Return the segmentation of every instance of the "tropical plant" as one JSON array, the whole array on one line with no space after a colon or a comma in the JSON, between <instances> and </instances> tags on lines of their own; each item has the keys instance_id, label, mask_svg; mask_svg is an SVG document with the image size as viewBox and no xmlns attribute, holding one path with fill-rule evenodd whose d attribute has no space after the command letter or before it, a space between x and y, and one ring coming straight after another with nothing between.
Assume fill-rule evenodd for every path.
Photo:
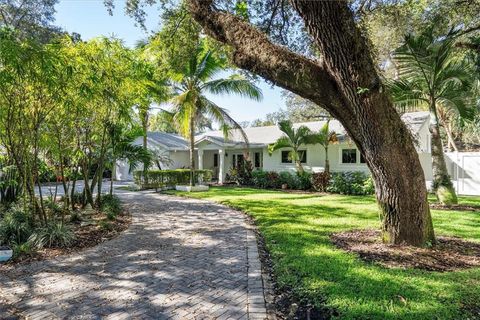
<instances>
[{"instance_id":1,"label":"tropical plant","mask_svg":"<svg viewBox=\"0 0 480 320\"><path fill-rule=\"evenodd\" d=\"M301 163L303 155L303 151L299 150L301 146L312 143L312 132L307 126L302 126L295 128L290 120L279 121L278 125L279 129L285 134L276 140L275 143L269 145L268 148L269 155L271 156L273 152L277 150L286 148L291 149L289 156L290 160L295 163L297 170L298 174L303 174L304 170Z\"/></svg>"},{"instance_id":2,"label":"tropical plant","mask_svg":"<svg viewBox=\"0 0 480 320\"><path fill-rule=\"evenodd\" d=\"M206 93L215 94L235 94L255 100L262 100L262 95L261 90L250 81L239 75L235 74L227 78L214 78L220 72L225 70L225 64L215 53L207 49L204 45L200 45L192 54L188 62L174 76L175 81L174 86L175 94L172 100L173 108L170 113L172 119L181 134L189 139L190 147L190 185L194 185L194 141L196 129L199 129L200 120L207 117L218 123L223 131L225 136L228 136L229 130L233 128L237 129L247 142L247 138L240 125L230 116L226 110L207 98Z\"/></svg>"},{"instance_id":3,"label":"tropical plant","mask_svg":"<svg viewBox=\"0 0 480 320\"><path fill-rule=\"evenodd\" d=\"M322 127L317 133L314 133L310 139L310 143L318 143L324 148L325 152L325 160L324 171L328 176L330 173L329 158L328 153L329 145L338 142L337 135L335 131L329 129L330 118Z\"/></svg>"},{"instance_id":4,"label":"tropical plant","mask_svg":"<svg viewBox=\"0 0 480 320\"><path fill-rule=\"evenodd\" d=\"M112 173L110 181L110 195L113 195L113 182L115 178L116 164L117 160L126 160L129 164L129 172L133 172L137 168L139 164L143 164L147 168L151 165L153 158L153 154L143 146L134 144L134 141L143 134L143 129L135 127L131 128L117 124L110 124L109 129L109 136L111 141L110 146L110 158Z\"/></svg>"},{"instance_id":5,"label":"tropical plant","mask_svg":"<svg viewBox=\"0 0 480 320\"><path fill-rule=\"evenodd\" d=\"M461 117L470 118L473 104L472 93L472 68L455 51L452 34L441 36L436 35L432 26L419 35L407 35L403 45L395 51L395 56L400 78L391 84L391 91L398 106L415 105L423 106L430 111L430 123L432 163L433 171L433 188L440 202L444 204L453 204L457 203L456 193L447 170L441 138L439 116L439 111L452 110L458 113Z\"/></svg>"}]
</instances>

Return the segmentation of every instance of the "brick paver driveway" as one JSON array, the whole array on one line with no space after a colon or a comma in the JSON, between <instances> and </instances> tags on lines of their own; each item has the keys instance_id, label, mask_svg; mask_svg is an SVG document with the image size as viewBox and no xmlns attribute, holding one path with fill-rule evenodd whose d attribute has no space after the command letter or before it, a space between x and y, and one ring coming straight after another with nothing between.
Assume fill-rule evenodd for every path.
<instances>
[{"instance_id":1,"label":"brick paver driveway","mask_svg":"<svg viewBox=\"0 0 480 320\"><path fill-rule=\"evenodd\" d=\"M265 307L260 268L254 235L246 222L243 214L219 205L197 200L179 198L147 192L124 192L119 194L128 206L133 218L132 226L121 235L114 239L82 252L52 260L34 263L0 273L0 301L6 301L18 310L19 315L28 319L104 319L260 319L265 318Z\"/></svg>"}]
</instances>

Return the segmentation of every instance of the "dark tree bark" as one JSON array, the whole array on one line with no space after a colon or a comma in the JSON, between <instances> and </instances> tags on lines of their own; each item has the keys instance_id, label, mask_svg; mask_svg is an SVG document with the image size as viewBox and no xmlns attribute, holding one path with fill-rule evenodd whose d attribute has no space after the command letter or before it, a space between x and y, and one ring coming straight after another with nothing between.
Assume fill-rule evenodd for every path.
<instances>
[{"instance_id":1,"label":"dark tree bark","mask_svg":"<svg viewBox=\"0 0 480 320\"><path fill-rule=\"evenodd\" d=\"M189 0L189 9L196 21L200 23L208 34L220 41L232 46L234 63L269 80L282 87L314 102L327 110L341 122L362 153L372 173L376 187L376 195L381 211L383 223L383 237L385 242L398 244L403 243L420 246L435 241L432 222L428 204L424 174L410 133L394 108L389 96L384 92L367 43L357 26L346 1L321 1L291 0L292 4L304 21L307 29L322 55L322 61L310 60L285 48L274 44L260 31L248 23L231 14L214 9L211 0Z\"/></svg>"}]
</instances>

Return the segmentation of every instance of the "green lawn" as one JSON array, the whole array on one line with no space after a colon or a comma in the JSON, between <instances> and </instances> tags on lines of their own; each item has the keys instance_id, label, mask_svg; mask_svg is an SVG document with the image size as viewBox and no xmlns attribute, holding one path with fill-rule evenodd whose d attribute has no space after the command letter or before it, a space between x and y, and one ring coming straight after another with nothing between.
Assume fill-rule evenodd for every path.
<instances>
[{"instance_id":1,"label":"green lawn","mask_svg":"<svg viewBox=\"0 0 480 320\"><path fill-rule=\"evenodd\" d=\"M244 188L218 188L202 193L191 193L187 196L220 202L242 210L253 216L266 241L273 258L279 285L293 288L297 296L319 306L326 298L326 305L339 310L341 319L480 319L480 268L454 272L441 273L409 269L389 269L373 264L363 262L354 255L335 248L329 241L329 235L334 232L358 228L376 228L380 226L374 196L356 196L299 194ZM452 235L475 241L480 241L480 212L433 210L433 219L437 235ZM480 205L480 197L461 197L460 201L473 205ZM400 301L399 296L405 297L407 304Z\"/></svg>"}]
</instances>

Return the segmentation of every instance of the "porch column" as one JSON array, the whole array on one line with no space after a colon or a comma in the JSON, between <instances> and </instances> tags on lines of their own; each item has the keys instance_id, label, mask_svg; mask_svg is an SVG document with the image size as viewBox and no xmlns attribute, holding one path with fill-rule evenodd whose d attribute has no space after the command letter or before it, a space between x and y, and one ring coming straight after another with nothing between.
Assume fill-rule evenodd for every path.
<instances>
[{"instance_id":1,"label":"porch column","mask_svg":"<svg viewBox=\"0 0 480 320\"><path fill-rule=\"evenodd\" d=\"M225 156L224 149L220 149L218 150L219 158L219 173L218 182L219 184L223 184L224 182L224 168Z\"/></svg>"},{"instance_id":2,"label":"porch column","mask_svg":"<svg viewBox=\"0 0 480 320\"><path fill-rule=\"evenodd\" d=\"M199 170L203 170L203 153L204 153L203 149L199 149L197 150L198 156L198 168Z\"/></svg>"}]
</instances>

